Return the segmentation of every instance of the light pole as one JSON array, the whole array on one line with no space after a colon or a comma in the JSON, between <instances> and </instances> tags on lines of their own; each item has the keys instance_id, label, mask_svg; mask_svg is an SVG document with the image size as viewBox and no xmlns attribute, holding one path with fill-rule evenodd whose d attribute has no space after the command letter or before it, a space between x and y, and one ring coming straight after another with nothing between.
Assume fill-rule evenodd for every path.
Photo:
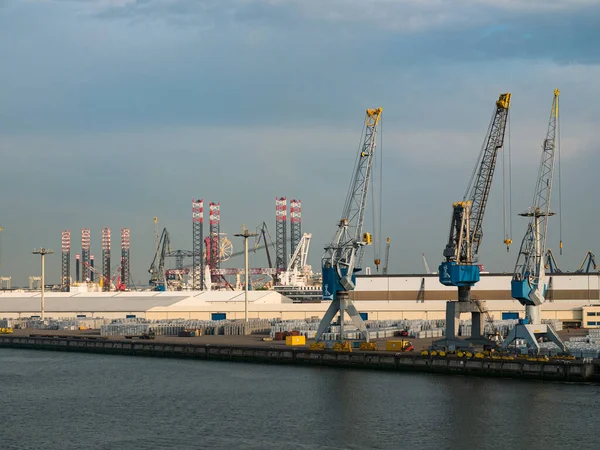
<instances>
[{"instance_id":1,"label":"light pole","mask_svg":"<svg viewBox=\"0 0 600 450\"><path fill-rule=\"evenodd\" d=\"M44 298L45 276L45 258L44 260L45 255L54 253L52 250L46 249L43 247L38 250L34 250L31 254L37 254L41 255L41 320L44 321Z\"/></svg>"},{"instance_id":2,"label":"light pole","mask_svg":"<svg viewBox=\"0 0 600 450\"><path fill-rule=\"evenodd\" d=\"M245 322L248 323L248 281L249 277L248 258L248 238L258 236L258 234L254 233L249 233L243 224L241 234L236 234L233 236L240 237L244 237L245 259Z\"/></svg>"}]
</instances>

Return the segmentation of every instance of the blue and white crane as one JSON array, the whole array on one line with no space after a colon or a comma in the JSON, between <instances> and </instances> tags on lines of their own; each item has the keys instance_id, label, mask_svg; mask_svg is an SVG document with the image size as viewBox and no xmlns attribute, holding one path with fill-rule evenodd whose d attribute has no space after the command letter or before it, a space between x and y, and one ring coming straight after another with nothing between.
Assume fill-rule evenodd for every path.
<instances>
[{"instance_id":1,"label":"blue and white crane","mask_svg":"<svg viewBox=\"0 0 600 450\"><path fill-rule=\"evenodd\" d=\"M517 339L525 339L529 348L539 351L538 339L543 337L554 342L563 352L567 349L553 328L549 325L541 323L540 307L544 303L547 290L544 256L546 252L546 246L548 223L548 218L555 214L550 211L559 111L559 90L555 89L554 94L547 133L542 146L542 154L532 206L525 212L519 215L530 217L527 229L521 245L511 284L511 295L526 307L525 319L521 319L508 335L502 346L506 348Z\"/></svg>"},{"instance_id":2,"label":"blue and white crane","mask_svg":"<svg viewBox=\"0 0 600 450\"><path fill-rule=\"evenodd\" d=\"M365 246L371 243L372 238L369 233L363 233L363 227L367 196L376 144L376 139L381 116L382 108L366 109L366 115L364 137L356 162L350 186L341 218L336 232L330 244L325 248L325 252L322 258L322 283L323 299L332 300L317 330L316 339L321 340L322 335L330 326L339 311L340 341L344 342L344 316L346 311L367 342L369 341L369 334L365 324L349 297L349 291L353 290L356 282L355 273L361 270L361 264Z\"/></svg>"},{"instance_id":3,"label":"blue and white crane","mask_svg":"<svg viewBox=\"0 0 600 450\"><path fill-rule=\"evenodd\" d=\"M476 264L478 252L483 236L482 228L485 210L490 192L498 153L503 146L511 98L511 93L505 93L500 95L495 104L494 112L480 153L463 200L454 203L448 242L443 252L444 260L439 267L439 280L443 285L458 287L458 301L448 301L446 312L446 337L442 345L454 346L464 344L455 339L461 313L472 313L472 340L483 338L484 322L482 304L471 300L470 289L480 280L480 267ZM504 242L508 247L512 241L507 237Z\"/></svg>"}]
</instances>

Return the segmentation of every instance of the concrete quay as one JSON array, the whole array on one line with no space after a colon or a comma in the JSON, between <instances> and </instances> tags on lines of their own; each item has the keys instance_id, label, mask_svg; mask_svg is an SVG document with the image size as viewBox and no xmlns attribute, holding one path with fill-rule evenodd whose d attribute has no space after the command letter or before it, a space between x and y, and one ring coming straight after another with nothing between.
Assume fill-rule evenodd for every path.
<instances>
[{"instance_id":1,"label":"concrete quay","mask_svg":"<svg viewBox=\"0 0 600 450\"><path fill-rule=\"evenodd\" d=\"M531 361L525 359L503 360L487 358L479 359L467 359L449 355L444 357L434 356L422 356L418 354L371 351L336 352L329 350L311 350L306 347L287 347L265 342L260 345L244 345L242 336L238 343L223 344L201 344L189 343L184 337L180 343L173 340L166 342L156 342L151 340L105 339L94 337L54 336L50 337L4 335L0 337L0 348L12 348L57 351L67 351L136 356L197 359L202 360L338 367L397 371L468 375L571 382L600 382L600 360L565 360Z\"/></svg>"}]
</instances>

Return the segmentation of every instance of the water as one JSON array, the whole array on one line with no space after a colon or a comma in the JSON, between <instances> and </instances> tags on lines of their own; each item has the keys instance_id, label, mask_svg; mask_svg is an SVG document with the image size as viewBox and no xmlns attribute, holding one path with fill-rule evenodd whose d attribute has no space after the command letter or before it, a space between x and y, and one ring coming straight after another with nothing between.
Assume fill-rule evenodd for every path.
<instances>
[{"instance_id":1,"label":"water","mask_svg":"<svg viewBox=\"0 0 600 450\"><path fill-rule=\"evenodd\" d=\"M536 449L598 449L598 385L581 385L467 377L263 365L0 349L0 448L25 450L102 449L403 449Z\"/></svg>"}]
</instances>

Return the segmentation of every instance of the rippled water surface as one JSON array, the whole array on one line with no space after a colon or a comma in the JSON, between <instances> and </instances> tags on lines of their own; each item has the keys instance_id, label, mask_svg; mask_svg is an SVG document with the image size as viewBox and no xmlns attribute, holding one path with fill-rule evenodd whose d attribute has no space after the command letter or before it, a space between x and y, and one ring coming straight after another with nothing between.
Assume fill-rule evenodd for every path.
<instances>
[{"instance_id":1,"label":"rippled water surface","mask_svg":"<svg viewBox=\"0 0 600 450\"><path fill-rule=\"evenodd\" d=\"M261 365L4 349L0 349L0 449L62 449L430 449L600 449L600 386L473 378L469 377Z\"/></svg>"}]
</instances>

